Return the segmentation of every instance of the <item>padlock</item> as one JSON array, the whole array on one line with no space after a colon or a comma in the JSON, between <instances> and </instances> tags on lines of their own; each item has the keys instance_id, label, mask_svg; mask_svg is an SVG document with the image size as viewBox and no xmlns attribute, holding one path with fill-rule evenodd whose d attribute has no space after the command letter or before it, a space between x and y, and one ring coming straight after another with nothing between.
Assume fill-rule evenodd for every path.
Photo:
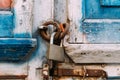
<instances>
[{"instance_id":1,"label":"padlock","mask_svg":"<svg viewBox=\"0 0 120 80\"><path fill-rule=\"evenodd\" d=\"M51 60L63 62L64 60L64 50L62 46L62 44L61 42L61 46L60 46L53 44L55 32L53 33L52 34L50 39L50 43L47 53L47 58Z\"/></svg>"}]
</instances>

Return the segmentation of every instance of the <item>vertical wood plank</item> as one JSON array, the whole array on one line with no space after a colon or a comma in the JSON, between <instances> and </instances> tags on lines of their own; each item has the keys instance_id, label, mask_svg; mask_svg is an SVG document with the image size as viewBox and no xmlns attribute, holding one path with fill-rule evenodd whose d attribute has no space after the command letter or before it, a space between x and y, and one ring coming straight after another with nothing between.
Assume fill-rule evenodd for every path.
<instances>
[{"instance_id":1,"label":"vertical wood plank","mask_svg":"<svg viewBox=\"0 0 120 80\"><path fill-rule=\"evenodd\" d=\"M66 23L67 19L67 0L54 0L54 17L55 21L57 21L61 23Z\"/></svg>"},{"instance_id":2,"label":"vertical wood plank","mask_svg":"<svg viewBox=\"0 0 120 80\"><path fill-rule=\"evenodd\" d=\"M34 25L33 30L33 34L38 28L38 26L42 25L42 23L48 20L53 20L53 12L54 6L53 8L54 4L53 6L54 0L34 0L34 5L33 16L34 14L33 21L34 19L33 23L33 27Z\"/></svg>"},{"instance_id":3,"label":"vertical wood plank","mask_svg":"<svg viewBox=\"0 0 120 80\"><path fill-rule=\"evenodd\" d=\"M53 6L54 0L34 0L34 4L33 15L33 33L35 33L40 25L42 25L42 23L48 20L53 20L53 11L54 7ZM38 44L37 44L38 46L36 47L38 47L31 59L30 58L29 65L29 69L28 76L27 80L42 80L42 78L43 77L39 76L43 74L39 72L39 68L42 68L42 65L45 59L46 52L47 48L45 42L41 37L37 35Z\"/></svg>"},{"instance_id":4,"label":"vertical wood plank","mask_svg":"<svg viewBox=\"0 0 120 80\"><path fill-rule=\"evenodd\" d=\"M18 35L20 34L24 34L25 36L24 37L31 37L32 35L31 36L32 28L32 18L33 4L33 0L15 0L14 3L14 9L15 23L14 37L22 37L24 36Z\"/></svg>"},{"instance_id":5,"label":"vertical wood plank","mask_svg":"<svg viewBox=\"0 0 120 80\"><path fill-rule=\"evenodd\" d=\"M84 12L82 12L83 6L82 8L83 2L83 0L68 0L68 17L70 21L70 43L83 43L83 39L82 38L83 36L81 32L80 33L80 28L83 16L84 16Z\"/></svg>"}]
</instances>

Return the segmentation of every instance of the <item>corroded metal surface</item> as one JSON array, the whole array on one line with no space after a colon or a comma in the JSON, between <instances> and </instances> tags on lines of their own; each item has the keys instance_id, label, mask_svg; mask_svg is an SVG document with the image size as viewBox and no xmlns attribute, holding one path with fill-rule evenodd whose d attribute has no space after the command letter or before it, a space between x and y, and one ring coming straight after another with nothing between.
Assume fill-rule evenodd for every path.
<instances>
[{"instance_id":1,"label":"corroded metal surface","mask_svg":"<svg viewBox=\"0 0 120 80\"><path fill-rule=\"evenodd\" d=\"M26 75L7 75L3 76L0 76L0 79L24 79L28 76Z\"/></svg>"},{"instance_id":2,"label":"corroded metal surface","mask_svg":"<svg viewBox=\"0 0 120 80\"><path fill-rule=\"evenodd\" d=\"M100 77L107 78L107 73L105 71L97 69L86 69L86 71L82 69L57 69L54 71L54 75L57 76L62 76L60 77L67 76L72 76L85 77Z\"/></svg>"}]
</instances>

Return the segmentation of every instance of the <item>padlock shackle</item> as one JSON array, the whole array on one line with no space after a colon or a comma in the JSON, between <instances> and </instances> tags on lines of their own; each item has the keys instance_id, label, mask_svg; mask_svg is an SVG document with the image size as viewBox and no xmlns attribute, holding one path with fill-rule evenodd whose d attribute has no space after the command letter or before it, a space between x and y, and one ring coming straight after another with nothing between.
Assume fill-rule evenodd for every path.
<instances>
[{"instance_id":1,"label":"padlock shackle","mask_svg":"<svg viewBox=\"0 0 120 80\"><path fill-rule=\"evenodd\" d=\"M50 44L53 44L54 41L54 37L56 32L53 32L51 35L50 40Z\"/></svg>"},{"instance_id":2,"label":"padlock shackle","mask_svg":"<svg viewBox=\"0 0 120 80\"><path fill-rule=\"evenodd\" d=\"M50 37L47 33L47 30L49 26L47 25L52 25L56 28L57 32L60 32L59 23L54 21L46 21L46 22L42 24L39 28L39 32L42 38L49 42L50 41ZM54 40L57 40L59 38L56 36L55 35Z\"/></svg>"}]
</instances>

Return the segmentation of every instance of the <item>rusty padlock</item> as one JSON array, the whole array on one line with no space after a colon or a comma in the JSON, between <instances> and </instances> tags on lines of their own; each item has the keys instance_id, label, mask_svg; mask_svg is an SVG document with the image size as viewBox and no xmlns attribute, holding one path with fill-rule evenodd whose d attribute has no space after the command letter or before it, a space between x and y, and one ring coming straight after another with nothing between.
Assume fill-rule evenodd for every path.
<instances>
[{"instance_id":1,"label":"rusty padlock","mask_svg":"<svg viewBox=\"0 0 120 80\"><path fill-rule=\"evenodd\" d=\"M64 50L62 46L62 44L61 42L61 46L60 46L53 44L55 32L53 33L52 34L50 39L50 43L49 48L47 52L47 58L51 60L63 62L64 60Z\"/></svg>"}]
</instances>

